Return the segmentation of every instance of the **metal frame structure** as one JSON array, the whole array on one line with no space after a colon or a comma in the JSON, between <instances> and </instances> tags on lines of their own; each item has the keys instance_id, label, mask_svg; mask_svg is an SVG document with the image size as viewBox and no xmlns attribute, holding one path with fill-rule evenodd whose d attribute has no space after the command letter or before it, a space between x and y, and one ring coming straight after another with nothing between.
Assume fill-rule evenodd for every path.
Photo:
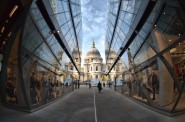
<instances>
[{"instance_id":1,"label":"metal frame structure","mask_svg":"<svg viewBox=\"0 0 185 122\"><path fill-rule=\"evenodd\" d=\"M49 15L48 11L49 11L48 9L52 10L51 9L50 5L49 7L48 5L46 10L46 6L44 5L49 4L49 1L45 1L39 0L37 1L36 2L36 3L43 17L48 25L48 26L53 33L53 34L57 40L68 56L78 72L80 75L80 72L77 66L76 67L76 63L75 63L73 58L71 54L68 49L65 48L68 47L64 42L66 42L64 37L62 33L57 33L57 29L56 26L57 22L56 20L52 20L55 21L55 24L53 23Z\"/></svg>"},{"instance_id":2,"label":"metal frame structure","mask_svg":"<svg viewBox=\"0 0 185 122\"><path fill-rule=\"evenodd\" d=\"M113 33L111 39L109 48L107 57L106 58L106 63L107 65L108 57L110 53L111 46L113 41L116 28L118 21L119 16L121 7L122 5L122 0L120 0L119 3L118 7L117 16L112 13L110 14L112 14L117 17L116 18L114 25ZM113 24L112 22L111 24ZM112 69L111 68L111 70L112 70Z\"/></svg>"},{"instance_id":3,"label":"metal frame structure","mask_svg":"<svg viewBox=\"0 0 185 122\"><path fill-rule=\"evenodd\" d=\"M136 36L137 34L140 30L144 24L151 13L155 5L156 1L152 1L150 0L143 14L136 27L134 31L128 40L128 41L123 43L122 47L123 47L121 51L118 55L110 69L107 74L108 75L116 64L120 58L126 50L130 45ZM111 48L111 45L110 46Z\"/></svg>"},{"instance_id":4,"label":"metal frame structure","mask_svg":"<svg viewBox=\"0 0 185 122\"><path fill-rule=\"evenodd\" d=\"M74 19L73 17L79 16L78 15L78 14L74 16L73 16L72 9L71 5L70 0L68 0L69 11L71 18L73 29L76 41L79 54L80 62L81 60L79 47L79 43L77 42L79 42L77 37L77 33L75 28ZM77 24L78 25L80 22ZM79 12L79 14L80 14L80 13ZM79 74L80 74L80 73L79 72Z\"/></svg>"}]
</instances>

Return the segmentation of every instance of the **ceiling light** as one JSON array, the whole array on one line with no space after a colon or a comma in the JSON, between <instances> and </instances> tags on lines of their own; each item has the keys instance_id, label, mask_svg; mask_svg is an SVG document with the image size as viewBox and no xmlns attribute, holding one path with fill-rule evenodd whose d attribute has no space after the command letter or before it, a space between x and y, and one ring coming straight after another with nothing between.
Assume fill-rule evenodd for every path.
<instances>
[{"instance_id":1,"label":"ceiling light","mask_svg":"<svg viewBox=\"0 0 185 122\"><path fill-rule=\"evenodd\" d=\"M164 14L166 14L165 11Z\"/></svg>"},{"instance_id":2,"label":"ceiling light","mask_svg":"<svg viewBox=\"0 0 185 122\"><path fill-rule=\"evenodd\" d=\"M3 33L5 29L4 25L1 30L1 33Z\"/></svg>"},{"instance_id":3,"label":"ceiling light","mask_svg":"<svg viewBox=\"0 0 185 122\"><path fill-rule=\"evenodd\" d=\"M182 34L179 33L178 35L180 36Z\"/></svg>"},{"instance_id":4,"label":"ceiling light","mask_svg":"<svg viewBox=\"0 0 185 122\"><path fill-rule=\"evenodd\" d=\"M156 26L155 24L154 26Z\"/></svg>"},{"instance_id":5,"label":"ceiling light","mask_svg":"<svg viewBox=\"0 0 185 122\"><path fill-rule=\"evenodd\" d=\"M18 7L16 4L11 11L9 15L10 18L13 14L14 14Z\"/></svg>"},{"instance_id":6,"label":"ceiling light","mask_svg":"<svg viewBox=\"0 0 185 122\"><path fill-rule=\"evenodd\" d=\"M5 42L5 40L3 43L4 46Z\"/></svg>"},{"instance_id":7,"label":"ceiling light","mask_svg":"<svg viewBox=\"0 0 185 122\"><path fill-rule=\"evenodd\" d=\"M168 41L171 42L171 40Z\"/></svg>"},{"instance_id":8,"label":"ceiling light","mask_svg":"<svg viewBox=\"0 0 185 122\"><path fill-rule=\"evenodd\" d=\"M8 35L9 38L11 35L11 31Z\"/></svg>"},{"instance_id":9,"label":"ceiling light","mask_svg":"<svg viewBox=\"0 0 185 122\"><path fill-rule=\"evenodd\" d=\"M180 42L179 45L181 44Z\"/></svg>"},{"instance_id":10,"label":"ceiling light","mask_svg":"<svg viewBox=\"0 0 185 122\"><path fill-rule=\"evenodd\" d=\"M170 51L170 53L174 53L177 49L176 48L172 48Z\"/></svg>"},{"instance_id":11,"label":"ceiling light","mask_svg":"<svg viewBox=\"0 0 185 122\"><path fill-rule=\"evenodd\" d=\"M57 32L60 33L59 29Z\"/></svg>"}]
</instances>

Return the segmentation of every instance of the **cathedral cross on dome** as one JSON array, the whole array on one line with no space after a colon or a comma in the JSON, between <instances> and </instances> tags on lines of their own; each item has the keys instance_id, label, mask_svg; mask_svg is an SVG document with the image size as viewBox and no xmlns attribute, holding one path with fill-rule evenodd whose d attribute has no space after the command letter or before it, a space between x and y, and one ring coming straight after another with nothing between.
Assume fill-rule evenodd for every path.
<instances>
[{"instance_id":1,"label":"cathedral cross on dome","mask_svg":"<svg viewBox=\"0 0 185 122\"><path fill-rule=\"evenodd\" d=\"M93 38L93 42L92 47L95 48L95 43Z\"/></svg>"}]
</instances>

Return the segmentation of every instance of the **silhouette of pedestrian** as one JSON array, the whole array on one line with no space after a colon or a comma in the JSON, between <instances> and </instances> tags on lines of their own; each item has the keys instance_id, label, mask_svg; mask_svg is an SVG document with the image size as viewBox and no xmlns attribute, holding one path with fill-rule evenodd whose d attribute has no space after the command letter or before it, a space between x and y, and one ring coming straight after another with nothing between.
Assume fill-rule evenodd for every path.
<instances>
[{"instance_id":1,"label":"silhouette of pedestrian","mask_svg":"<svg viewBox=\"0 0 185 122\"><path fill-rule=\"evenodd\" d=\"M102 89L102 84L99 82L97 86L100 94L101 91Z\"/></svg>"},{"instance_id":2,"label":"silhouette of pedestrian","mask_svg":"<svg viewBox=\"0 0 185 122\"><path fill-rule=\"evenodd\" d=\"M91 83L89 83L89 88L91 88Z\"/></svg>"},{"instance_id":3,"label":"silhouette of pedestrian","mask_svg":"<svg viewBox=\"0 0 185 122\"><path fill-rule=\"evenodd\" d=\"M105 83L103 83L103 87L105 87Z\"/></svg>"},{"instance_id":4,"label":"silhouette of pedestrian","mask_svg":"<svg viewBox=\"0 0 185 122\"><path fill-rule=\"evenodd\" d=\"M80 87L80 82L81 81L77 80L78 90Z\"/></svg>"}]
</instances>

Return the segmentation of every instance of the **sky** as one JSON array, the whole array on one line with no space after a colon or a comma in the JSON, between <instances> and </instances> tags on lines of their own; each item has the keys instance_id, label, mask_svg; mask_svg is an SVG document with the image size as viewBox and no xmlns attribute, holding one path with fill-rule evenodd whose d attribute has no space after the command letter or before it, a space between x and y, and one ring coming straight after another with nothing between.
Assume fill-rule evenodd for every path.
<instances>
[{"instance_id":1,"label":"sky","mask_svg":"<svg viewBox=\"0 0 185 122\"><path fill-rule=\"evenodd\" d=\"M82 46L82 65L84 61L84 59L88 51L92 46L92 41L93 39L95 43L95 47L99 50L101 55L103 59L103 62L105 62L105 43L104 45L106 33L107 14L107 0L81 0L81 4L82 22L83 41Z\"/></svg>"}]
</instances>

